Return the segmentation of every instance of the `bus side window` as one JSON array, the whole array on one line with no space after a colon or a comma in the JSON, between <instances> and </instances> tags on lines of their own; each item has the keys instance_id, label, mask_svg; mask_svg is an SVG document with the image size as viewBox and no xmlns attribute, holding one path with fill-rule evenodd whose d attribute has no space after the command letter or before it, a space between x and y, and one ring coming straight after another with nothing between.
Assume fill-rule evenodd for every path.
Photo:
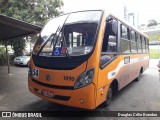
<instances>
[{"instance_id":1,"label":"bus side window","mask_svg":"<svg viewBox=\"0 0 160 120\"><path fill-rule=\"evenodd\" d=\"M116 20L112 19L109 21L107 21L104 35L102 48L102 52L117 52L117 38L118 26L118 22Z\"/></svg>"},{"instance_id":2,"label":"bus side window","mask_svg":"<svg viewBox=\"0 0 160 120\"><path fill-rule=\"evenodd\" d=\"M130 39L130 34L129 27L123 24L121 24L121 50L122 54L124 54L128 53L126 54L131 53Z\"/></svg>"},{"instance_id":3,"label":"bus side window","mask_svg":"<svg viewBox=\"0 0 160 120\"><path fill-rule=\"evenodd\" d=\"M101 63L101 67L102 66L107 63L107 62L111 60L111 59L115 54L117 51L117 38L118 34L117 36L118 32L118 22L113 18L109 16L107 20L106 21L106 26L103 40L102 49Z\"/></svg>"}]
</instances>

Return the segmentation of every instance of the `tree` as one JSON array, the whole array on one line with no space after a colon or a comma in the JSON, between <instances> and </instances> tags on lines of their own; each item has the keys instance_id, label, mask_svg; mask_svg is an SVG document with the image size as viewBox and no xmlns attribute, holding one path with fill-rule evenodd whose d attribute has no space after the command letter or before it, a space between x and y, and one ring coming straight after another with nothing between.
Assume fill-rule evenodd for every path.
<instances>
[{"instance_id":1,"label":"tree","mask_svg":"<svg viewBox=\"0 0 160 120\"><path fill-rule=\"evenodd\" d=\"M142 27L147 26L144 24L139 25Z\"/></svg>"},{"instance_id":2,"label":"tree","mask_svg":"<svg viewBox=\"0 0 160 120\"><path fill-rule=\"evenodd\" d=\"M26 22L41 26L43 26L46 21L47 20L54 17L60 15L58 14L62 13L61 8L62 5L63 7L63 1L61 0L19 0L21 1L15 0L1 0L0 5L1 9L0 10L0 14L2 14L6 15L10 17L16 18L23 21L27 21Z\"/></svg>"},{"instance_id":3,"label":"tree","mask_svg":"<svg viewBox=\"0 0 160 120\"><path fill-rule=\"evenodd\" d=\"M19 38L15 40L14 39L11 45L14 47L12 47L15 53L15 56L19 56L23 55L23 50L25 49L26 41L25 40L21 40L24 38Z\"/></svg>"},{"instance_id":4,"label":"tree","mask_svg":"<svg viewBox=\"0 0 160 120\"><path fill-rule=\"evenodd\" d=\"M46 22L49 19L59 15L61 12L62 14L61 7L62 5L63 7L63 1L61 0L0 0L0 14L4 14L4 15L18 19L35 25L43 26ZM15 52L16 56L21 54L25 47L25 41L19 38L16 42L16 40L14 40L11 42L14 50L15 50ZM36 37L32 35L31 38ZM23 46L21 47L19 45Z\"/></svg>"},{"instance_id":5,"label":"tree","mask_svg":"<svg viewBox=\"0 0 160 120\"><path fill-rule=\"evenodd\" d=\"M157 24L157 21L153 19L152 19L148 21L148 23L147 27L154 26L158 25Z\"/></svg>"},{"instance_id":6,"label":"tree","mask_svg":"<svg viewBox=\"0 0 160 120\"><path fill-rule=\"evenodd\" d=\"M0 7L2 7L8 3L8 0L0 0Z\"/></svg>"},{"instance_id":7,"label":"tree","mask_svg":"<svg viewBox=\"0 0 160 120\"><path fill-rule=\"evenodd\" d=\"M25 39L22 37L17 37L19 38L9 40L7 41L0 41L0 44L4 45L6 48L8 45L12 45L11 46L14 51L14 55L16 56L20 56L23 55L23 51L24 51L26 45L26 41L22 39Z\"/></svg>"}]
</instances>

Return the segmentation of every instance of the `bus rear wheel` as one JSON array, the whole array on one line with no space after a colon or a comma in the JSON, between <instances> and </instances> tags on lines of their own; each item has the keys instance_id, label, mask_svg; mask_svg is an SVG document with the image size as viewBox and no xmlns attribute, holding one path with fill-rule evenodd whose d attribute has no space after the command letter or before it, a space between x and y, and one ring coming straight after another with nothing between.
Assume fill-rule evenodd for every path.
<instances>
[{"instance_id":1,"label":"bus rear wheel","mask_svg":"<svg viewBox=\"0 0 160 120\"><path fill-rule=\"evenodd\" d=\"M140 74L141 76L140 72L139 74L135 81L137 81L137 83L140 79Z\"/></svg>"},{"instance_id":2,"label":"bus rear wheel","mask_svg":"<svg viewBox=\"0 0 160 120\"><path fill-rule=\"evenodd\" d=\"M134 81L136 82L140 81L140 77L142 73L142 69L141 69L138 76Z\"/></svg>"},{"instance_id":3,"label":"bus rear wheel","mask_svg":"<svg viewBox=\"0 0 160 120\"><path fill-rule=\"evenodd\" d=\"M105 106L107 106L111 103L113 95L113 91L112 86L110 86L107 93L106 97L106 101L104 103Z\"/></svg>"}]
</instances>

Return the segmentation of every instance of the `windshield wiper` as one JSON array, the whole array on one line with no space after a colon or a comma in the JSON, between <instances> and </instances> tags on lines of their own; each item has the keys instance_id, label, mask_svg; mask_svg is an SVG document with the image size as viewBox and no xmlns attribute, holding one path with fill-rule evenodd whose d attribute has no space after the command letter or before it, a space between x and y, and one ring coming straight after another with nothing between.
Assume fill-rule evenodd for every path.
<instances>
[{"instance_id":1,"label":"windshield wiper","mask_svg":"<svg viewBox=\"0 0 160 120\"><path fill-rule=\"evenodd\" d=\"M66 50L66 52L65 53L67 58L69 59L70 57L67 47L67 46L64 34L64 29L65 23L69 16L70 15L68 15L62 26L60 31L62 32L59 32L59 33L55 42L54 47L53 45L53 50L54 50L58 40L60 34L62 33L62 38L64 46Z\"/></svg>"},{"instance_id":2,"label":"windshield wiper","mask_svg":"<svg viewBox=\"0 0 160 120\"><path fill-rule=\"evenodd\" d=\"M66 52L66 56L69 60L70 58L69 51L68 51L66 42L63 30L64 30L63 28L62 33L62 38L64 45L64 46L66 50L65 54Z\"/></svg>"},{"instance_id":3,"label":"windshield wiper","mask_svg":"<svg viewBox=\"0 0 160 120\"><path fill-rule=\"evenodd\" d=\"M53 35L54 35L54 36L51 41L51 45L53 42L53 41L55 38L57 34L57 32L61 30L61 29L60 25L59 25L55 33L52 33L46 41L42 46L38 52L37 55L38 57L40 53L44 47L46 45ZM57 37L58 39L58 36Z\"/></svg>"},{"instance_id":4,"label":"windshield wiper","mask_svg":"<svg viewBox=\"0 0 160 120\"><path fill-rule=\"evenodd\" d=\"M62 38L63 43L66 51L65 53L67 58L69 59L70 57L67 47L66 41L65 38L63 30L64 32L64 24L61 30L61 32L60 31L57 37L54 45L53 46L53 52L54 50L56 45L59 37L61 33L61 36L62 35L60 39Z\"/></svg>"},{"instance_id":5,"label":"windshield wiper","mask_svg":"<svg viewBox=\"0 0 160 120\"><path fill-rule=\"evenodd\" d=\"M60 25L59 25L55 33L53 39L52 37L50 48L53 43L53 47L54 46L53 42L55 41L53 40L57 40L59 35L59 33L57 36L57 31L58 33L61 29ZM56 39L56 37L57 37L57 38Z\"/></svg>"}]
</instances>

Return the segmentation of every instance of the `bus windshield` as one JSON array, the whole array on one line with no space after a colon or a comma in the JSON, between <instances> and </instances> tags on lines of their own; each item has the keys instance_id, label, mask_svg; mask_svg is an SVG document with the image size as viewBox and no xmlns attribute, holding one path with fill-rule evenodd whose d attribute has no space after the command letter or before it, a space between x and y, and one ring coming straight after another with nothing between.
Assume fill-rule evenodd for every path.
<instances>
[{"instance_id":1,"label":"bus windshield","mask_svg":"<svg viewBox=\"0 0 160 120\"><path fill-rule=\"evenodd\" d=\"M41 56L53 57L72 56L77 56L84 55L90 53L93 49L95 41L95 37L100 20L102 15L102 11L84 11L82 12L77 12L63 15L54 19L50 20L43 29L35 45L33 52L33 54Z\"/></svg>"}]
</instances>

